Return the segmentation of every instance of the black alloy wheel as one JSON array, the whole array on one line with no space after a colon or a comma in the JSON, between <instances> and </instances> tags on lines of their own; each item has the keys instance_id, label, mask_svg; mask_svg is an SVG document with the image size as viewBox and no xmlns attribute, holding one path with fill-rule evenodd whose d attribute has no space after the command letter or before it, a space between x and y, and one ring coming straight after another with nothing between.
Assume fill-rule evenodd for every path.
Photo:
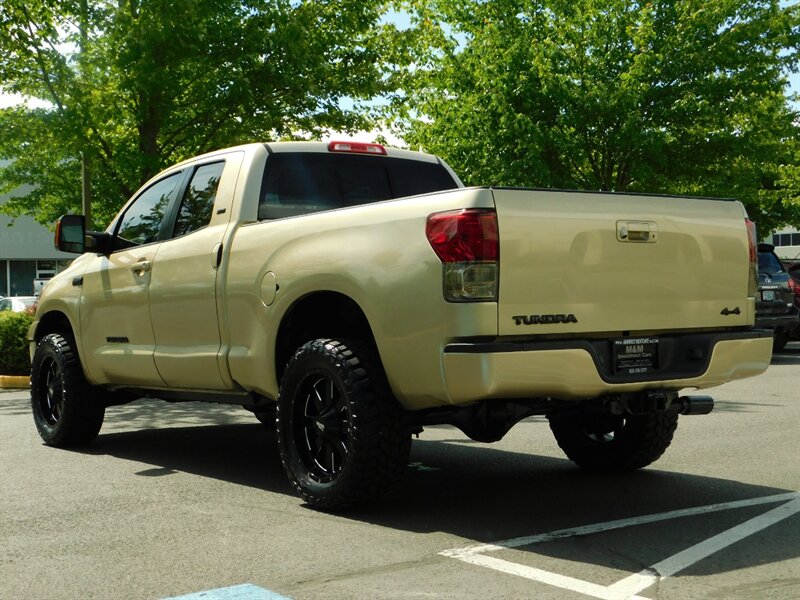
<instances>
[{"instance_id":1,"label":"black alloy wheel","mask_svg":"<svg viewBox=\"0 0 800 600\"><path fill-rule=\"evenodd\" d=\"M70 336L53 333L45 336L39 343L33 357L31 376L31 406L35 424L40 435L45 444L58 447L76 446L88 443L96 437L103 423L105 408L97 389L86 382L75 348L75 342Z\"/></svg>"},{"instance_id":2,"label":"black alloy wheel","mask_svg":"<svg viewBox=\"0 0 800 600\"><path fill-rule=\"evenodd\" d=\"M347 459L351 425L345 394L338 382L325 374L309 373L300 384L297 401L293 407L293 421L295 429L295 439L300 440L298 450L300 457L312 478L321 483L333 481L340 472Z\"/></svg>"},{"instance_id":3,"label":"black alloy wheel","mask_svg":"<svg viewBox=\"0 0 800 600\"><path fill-rule=\"evenodd\" d=\"M63 370L59 362L48 356L42 362L41 372L39 376L43 379L42 384L42 393L38 394L39 410L43 420L50 426L55 426L59 421L63 413L64 399L64 375Z\"/></svg>"},{"instance_id":4,"label":"black alloy wheel","mask_svg":"<svg viewBox=\"0 0 800 600\"><path fill-rule=\"evenodd\" d=\"M404 413L390 392L381 368L371 347L365 343L318 339L306 343L297 350L287 366L282 379L277 412L277 435L282 464L297 493L311 506L328 510L339 509L367 503L388 492L406 470L411 442L410 430Z\"/></svg>"}]
</instances>

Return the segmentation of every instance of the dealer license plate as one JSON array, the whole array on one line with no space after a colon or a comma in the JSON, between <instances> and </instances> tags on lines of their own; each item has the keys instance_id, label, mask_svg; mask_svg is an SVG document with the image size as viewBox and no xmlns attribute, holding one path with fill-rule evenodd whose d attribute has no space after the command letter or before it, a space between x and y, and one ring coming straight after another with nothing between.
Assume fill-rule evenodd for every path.
<instances>
[{"instance_id":1,"label":"dealer license plate","mask_svg":"<svg viewBox=\"0 0 800 600\"><path fill-rule=\"evenodd\" d=\"M650 373L658 368L658 352L659 342L658 338L627 338L613 340L613 361L615 373L625 375L641 375Z\"/></svg>"}]
</instances>

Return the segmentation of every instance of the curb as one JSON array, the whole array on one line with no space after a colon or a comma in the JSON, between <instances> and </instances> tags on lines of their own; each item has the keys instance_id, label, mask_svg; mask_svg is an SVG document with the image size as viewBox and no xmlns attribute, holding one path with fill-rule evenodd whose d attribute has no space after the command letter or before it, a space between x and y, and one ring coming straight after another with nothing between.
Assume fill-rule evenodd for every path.
<instances>
[{"instance_id":1,"label":"curb","mask_svg":"<svg viewBox=\"0 0 800 600\"><path fill-rule=\"evenodd\" d=\"M0 375L0 389L28 389L30 386L30 376L12 376Z\"/></svg>"}]
</instances>

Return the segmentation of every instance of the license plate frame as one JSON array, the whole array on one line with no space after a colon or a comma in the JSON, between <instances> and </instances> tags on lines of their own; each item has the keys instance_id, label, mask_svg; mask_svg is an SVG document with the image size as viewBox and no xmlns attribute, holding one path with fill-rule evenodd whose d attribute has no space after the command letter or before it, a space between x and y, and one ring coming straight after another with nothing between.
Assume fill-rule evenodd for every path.
<instances>
[{"instance_id":1,"label":"license plate frame","mask_svg":"<svg viewBox=\"0 0 800 600\"><path fill-rule=\"evenodd\" d=\"M659 365L659 350L660 340L656 337L648 337L644 338L621 338L612 340L612 357L614 372L619 375L647 375L657 370Z\"/></svg>"}]
</instances>

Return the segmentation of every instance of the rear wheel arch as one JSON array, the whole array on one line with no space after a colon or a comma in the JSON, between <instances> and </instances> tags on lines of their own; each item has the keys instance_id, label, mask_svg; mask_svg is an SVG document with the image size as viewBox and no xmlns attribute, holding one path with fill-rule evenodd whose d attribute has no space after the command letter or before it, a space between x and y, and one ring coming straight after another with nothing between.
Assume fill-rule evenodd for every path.
<instances>
[{"instance_id":1,"label":"rear wheel arch","mask_svg":"<svg viewBox=\"0 0 800 600\"><path fill-rule=\"evenodd\" d=\"M276 377L279 382L290 359L301 346L311 340L325 338L359 340L373 348L375 356L378 357L377 347L371 327L365 313L355 301L347 295L331 291L324 291L311 294L298 299L286 313L282 320L276 337L275 354L275 367Z\"/></svg>"}]
</instances>

